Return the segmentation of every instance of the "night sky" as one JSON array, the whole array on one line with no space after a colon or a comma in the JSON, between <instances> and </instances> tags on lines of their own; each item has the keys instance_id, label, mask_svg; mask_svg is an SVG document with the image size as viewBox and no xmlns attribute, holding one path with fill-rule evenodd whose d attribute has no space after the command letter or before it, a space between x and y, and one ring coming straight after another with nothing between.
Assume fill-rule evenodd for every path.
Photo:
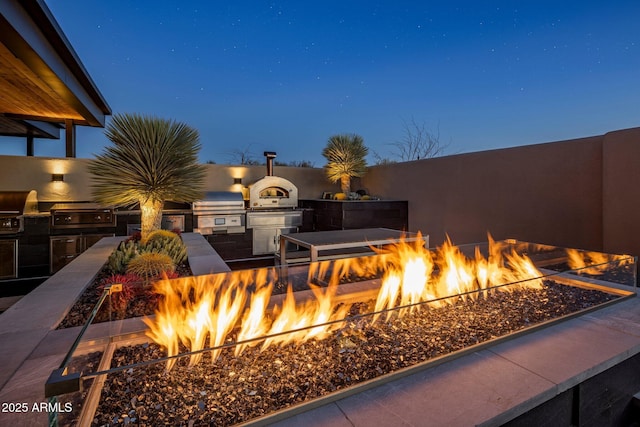
<instances>
[{"instance_id":1,"label":"night sky","mask_svg":"<svg viewBox=\"0 0 640 427\"><path fill-rule=\"evenodd\" d=\"M279 162L310 160L319 168L325 164L321 152L331 134L359 133L371 151L390 158L393 143L403 139L404 122L414 120L439 135L449 154L599 135L614 130L640 126L640 1L517 1L489 2L465 1L324 1L320 2L196 1L47 0L46 2L114 113L142 113L183 121L200 131L202 147L200 161L233 162L233 151L247 151L261 161L263 150L277 151ZM78 157L93 157L107 142L100 129L78 129ZM36 140L36 155L64 156L64 143Z\"/></svg>"}]
</instances>

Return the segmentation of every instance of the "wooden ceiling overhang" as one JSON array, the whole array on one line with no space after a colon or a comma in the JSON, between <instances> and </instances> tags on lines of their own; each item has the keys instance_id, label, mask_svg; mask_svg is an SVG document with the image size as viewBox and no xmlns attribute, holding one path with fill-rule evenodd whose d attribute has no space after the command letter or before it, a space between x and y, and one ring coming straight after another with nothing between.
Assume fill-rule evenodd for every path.
<instances>
[{"instance_id":1,"label":"wooden ceiling overhang","mask_svg":"<svg viewBox=\"0 0 640 427\"><path fill-rule=\"evenodd\" d=\"M106 116L111 115L111 110L44 2L40 0L1 0L0 5L0 135L19 135L40 137L59 138L59 129L62 125L69 131L76 125L104 127Z\"/></svg>"}]
</instances>

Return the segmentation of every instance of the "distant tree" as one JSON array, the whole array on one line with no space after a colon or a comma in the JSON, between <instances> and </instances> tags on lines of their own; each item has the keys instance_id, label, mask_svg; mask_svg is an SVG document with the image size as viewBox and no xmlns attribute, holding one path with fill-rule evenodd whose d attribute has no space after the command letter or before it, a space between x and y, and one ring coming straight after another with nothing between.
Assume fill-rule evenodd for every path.
<instances>
[{"instance_id":1,"label":"distant tree","mask_svg":"<svg viewBox=\"0 0 640 427\"><path fill-rule=\"evenodd\" d=\"M299 167L301 167L313 168L314 167L314 163L313 162L304 160L300 161L292 161L286 162L275 160L274 163L275 166Z\"/></svg>"},{"instance_id":2,"label":"distant tree","mask_svg":"<svg viewBox=\"0 0 640 427\"><path fill-rule=\"evenodd\" d=\"M399 141L391 144L394 148L392 155L400 161L407 161L424 159L436 157L442 154L449 145L449 143L443 144L440 140L440 134L439 125L435 133L428 130L424 122L418 124L413 117L409 122L403 120L404 134L403 138Z\"/></svg>"},{"instance_id":3,"label":"distant tree","mask_svg":"<svg viewBox=\"0 0 640 427\"><path fill-rule=\"evenodd\" d=\"M327 176L330 181L335 182L340 181L341 185L341 191L348 195L350 191L350 182L352 177L360 177L365 174L367 165L365 157L368 153L368 149L365 145L362 137L355 134L341 134L332 136L329 139L327 145L323 150L322 154L327 159L327 163L324 167Z\"/></svg>"},{"instance_id":4,"label":"distant tree","mask_svg":"<svg viewBox=\"0 0 640 427\"><path fill-rule=\"evenodd\" d=\"M216 162L212 160L208 160L207 159L206 164L216 164Z\"/></svg>"},{"instance_id":5,"label":"distant tree","mask_svg":"<svg viewBox=\"0 0 640 427\"><path fill-rule=\"evenodd\" d=\"M144 241L150 232L160 228L164 202L169 200L177 202L192 202L202 197L205 174L205 167L197 163L200 147L198 131L182 123L158 118L133 114L114 115L104 134L114 144L105 148L103 154L98 155L89 164L88 168L92 181L91 187L94 200L105 205L122 206L131 206L139 202L141 213L141 233Z\"/></svg>"},{"instance_id":6,"label":"distant tree","mask_svg":"<svg viewBox=\"0 0 640 427\"><path fill-rule=\"evenodd\" d=\"M374 151L373 153L375 165L384 165L397 163L397 160L389 159L391 158L381 156L379 153Z\"/></svg>"},{"instance_id":7,"label":"distant tree","mask_svg":"<svg viewBox=\"0 0 640 427\"><path fill-rule=\"evenodd\" d=\"M315 163L310 161L304 160L300 160L302 161L293 161L289 162L289 166L296 167L307 168L311 168L315 167Z\"/></svg>"},{"instance_id":8,"label":"distant tree","mask_svg":"<svg viewBox=\"0 0 640 427\"><path fill-rule=\"evenodd\" d=\"M230 160L230 164L245 165L258 165L262 163L256 159L256 155L251 151L251 145L241 148L237 148L230 151L227 154Z\"/></svg>"}]
</instances>

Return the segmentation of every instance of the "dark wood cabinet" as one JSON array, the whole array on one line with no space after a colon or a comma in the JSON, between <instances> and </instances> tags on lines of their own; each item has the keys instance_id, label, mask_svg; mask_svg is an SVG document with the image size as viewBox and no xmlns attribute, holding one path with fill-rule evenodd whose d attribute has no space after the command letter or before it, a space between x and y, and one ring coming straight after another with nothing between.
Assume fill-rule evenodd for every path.
<instances>
[{"instance_id":1,"label":"dark wood cabinet","mask_svg":"<svg viewBox=\"0 0 640 427\"><path fill-rule=\"evenodd\" d=\"M319 200L299 200L299 207L313 209L313 227L315 231L340 230L381 227L400 230L408 230L408 201L378 200L347 201L317 199Z\"/></svg>"},{"instance_id":2,"label":"dark wood cabinet","mask_svg":"<svg viewBox=\"0 0 640 427\"><path fill-rule=\"evenodd\" d=\"M102 238L114 236L114 233L108 234L69 235L65 236L54 236L50 237L50 273L53 274L72 261Z\"/></svg>"},{"instance_id":3,"label":"dark wood cabinet","mask_svg":"<svg viewBox=\"0 0 640 427\"><path fill-rule=\"evenodd\" d=\"M10 279L18 277L18 239L4 239L0 241L0 279Z\"/></svg>"}]
</instances>

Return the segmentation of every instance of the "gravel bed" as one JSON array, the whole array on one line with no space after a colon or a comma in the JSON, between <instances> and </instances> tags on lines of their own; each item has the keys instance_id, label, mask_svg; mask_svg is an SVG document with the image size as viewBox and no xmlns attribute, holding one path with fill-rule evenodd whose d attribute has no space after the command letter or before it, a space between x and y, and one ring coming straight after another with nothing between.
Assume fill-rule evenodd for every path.
<instances>
[{"instance_id":1,"label":"gravel bed","mask_svg":"<svg viewBox=\"0 0 640 427\"><path fill-rule=\"evenodd\" d=\"M189 368L187 358L180 359L171 372L166 372L164 363L124 369L108 376L92 425L186 426L231 425L251 420L298 403L304 402L382 375L555 318L606 302L618 297L603 292L567 286L547 280L541 290L521 290L510 292L493 292L489 297L475 301L459 299L455 304L441 308L422 308L399 319L393 318L388 322L383 319L372 325L370 317L353 318L337 333L322 341L311 341L303 344L269 348L261 352L259 347L249 348L239 357L234 357L231 349L225 349L213 365L207 353L199 365ZM165 353L155 343L119 348L114 355L112 367L124 366L164 357ZM361 304L352 308L352 314L371 310L370 304Z\"/></svg>"},{"instance_id":2,"label":"gravel bed","mask_svg":"<svg viewBox=\"0 0 640 427\"><path fill-rule=\"evenodd\" d=\"M569 272L574 275L584 277L630 286L636 286L636 265L628 265L616 266L612 263L608 269L598 274L594 274L590 273L588 268L575 271L571 270L567 263L562 263L549 266L545 266L546 269L561 272Z\"/></svg>"},{"instance_id":3,"label":"gravel bed","mask_svg":"<svg viewBox=\"0 0 640 427\"><path fill-rule=\"evenodd\" d=\"M61 407L65 407L69 402L73 409L69 412L62 412L58 414L57 418L59 426L75 426L81 413L84 401L88 394L94 379L89 379L82 382L82 390L80 391L59 396L58 401ZM101 350L83 355L74 357L68 367L68 373L85 372L96 372L103 354Z\"/></svg>"}]
</instances>

